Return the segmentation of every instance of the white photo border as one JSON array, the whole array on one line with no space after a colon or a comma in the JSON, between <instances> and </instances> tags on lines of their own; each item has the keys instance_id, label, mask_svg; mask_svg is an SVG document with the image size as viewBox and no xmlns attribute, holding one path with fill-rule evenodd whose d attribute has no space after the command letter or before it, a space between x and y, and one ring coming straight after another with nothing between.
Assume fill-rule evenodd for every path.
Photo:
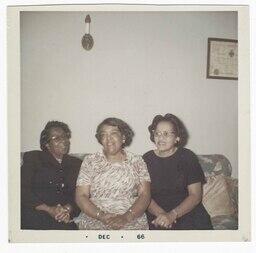
<instances>
[{"instance_id":1,"label":"white photo border","mask_svg":"<svg viewBox=\"0 0 256 253\"><path fill-rule=\"evenodd\" d=\"M9 242L15 242L95 242L175 242L236 241L251 241L250 198L250 116L250 84L250 41L249 10L248 6L228 6L230 5L219 6L215 5L211 6L183 6L179 5L175 6L139 5L103 5L82 5L28 6L9 6L7 11L7 23L8 27L7 36L8 50L7 54L8 62L7 68L8 94L8 137L9 143L8 150L9 176L8 174L9 196ZM238 111L239 127L238 132L239 156L239 230L191 231L81 231L32 231L20 229L20 152L21 148L20 141L20 89L20 11L166 11L237 11L238 13L239 66L238 105ZM109 235L109 239L99 239L99 235ZM141 234L145 234L143 241L137 237Z\"/></svg>"}]
</instances>

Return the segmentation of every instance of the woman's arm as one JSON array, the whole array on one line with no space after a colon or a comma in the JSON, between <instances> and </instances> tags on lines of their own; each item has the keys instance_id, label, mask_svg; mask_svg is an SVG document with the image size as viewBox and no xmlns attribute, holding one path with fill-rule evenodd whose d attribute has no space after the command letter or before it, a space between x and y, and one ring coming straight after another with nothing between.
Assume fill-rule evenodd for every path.
<instances>
[{"instance_id":1,"label":"woman's arm","mask_svg":"<svg viewBox=\"0 0 256 253\"><path fill-rule=\"evenodd\" d=\"M23 160L23 164L21 167L21 203L22 207L33 208L41 204L43 204L43 202L32 190L33 178L35 174L37 169L40 165L39 156L37 152L33 151L29 152L24 153Z\"/></svg>"},{"instance_id":2,"label":"woman's arm","mask_svg":"<svg viewBox=\"0 0 256 253\"><path fill-rule=\"evenodd\" d=\"M95 219L97 219L107 225L110 217L116 216L113 214L105 213L98 208L91 202L89 198L90 194L90 185L83 185L81 186L77 186L76 188L76 192L75 199L78 206L85 214Z\"/></svg>"},{"instance_id":3,"label":"woman's arm","mask_svg":"<svg viewBox=\"0 0 256 253\"><path fill-rule=\"evenodd\" d=\"M133 215L134 217L132 218L137 218L141 216L144 213L148 206L150 202L150 182L144 181L138 186L138 197L134 203L131 207L125 214L125 215L129 216Z\"/></svg>"},{"instance_id":4,"label":"woman's arm","mask_svg":"<svg viewBox=\"0 0 256 253\"><path fill-rule=\"evenodd\" d=\"M63 222L68 223L70 219L70 211L68 207L67 206L63 206L59 204L58 204L54 206L50 206L45 204L41 204L37 206L34 208L38 211L42 211L46 212L53 218L57 221L59 222Z\"/></svg>"},{"instance_id":5,"label":"woman's arm","mask_svg":"<svg viewBox=\"0 0 256 253\"><path fill-rule=\"evenodd\" d=\"M78 206L85 214L91 217L96 219L97 217L98 208L89 200L90 190L90 185L84 185L82 186L77 186L76 189L75 199Z\"/></svg>"},{"instance_id":6,"label":"woman's arm","mask_svg":"<svg viewBox=\"0 0 256 253\"><path fill-rule=\"evenodd\" d=\"M138 197L134 203L127 212L121 215L118 215L110 220L109 225L110 226L114 229L119 229L123 227L126 223L130 222L134 219L139 217L144 213L148 206L150 202L150 182L144 181L138 186Z\"/></svg>"},{"instance_id":7,"label":"woman's arm","mask_svg":"<svg viewBox=\"0 0 256 253\"><path fill-rule=\"evenodd\" d=\"M177 213L177 218L181 217L189 212L194 208L201 202L202 198L202 186L201 182L198 182L187 186L188 192L188 197L185 198L184 201L180 202L182 203L176 207L175 210Z\"/></svg>"},{"instance_id":8,"label":"woman's arm","mask_svg":"<svg viewBox=\"0 0 256 253\"><path fill-rule=\"evenodd\" d=\"M66 202L64 206L63 207L69 210L71 218L79 215L80 211L80 210L75 201L76 183L80 169L82 161L80 159L73 157L68 157L70 158L69 165L70 167L68 171L68 175L66 175L66 181L68 185L66 193Z\"/></svg>"},{"instance_id":9,"label":"woman's arm","mask_svg":"<svg viewBox=\"0 0 256 253\"><path fill-rule=\"evenodd\" d=\"M163 210L165 209L162 209L152 198L150 204L148 207L148 211L155 216L157 216L163 213L167 213Z\"/></svg>"},{"instance_id":10,"label":"woman's arm","mask_svg":"<svg viewBox=\"0 0 256 253\"><path fill-rule=\"evenodd\" d=\"M194 208L201 202L202 198L202 187L201 182L198 182L187 186L188 192L188 196L176 207L169 212L164 214L160 214L153 222L156 226L158 225L164 227L170 227L176 220L189 212Z\"/></svg>"}]
</instances>

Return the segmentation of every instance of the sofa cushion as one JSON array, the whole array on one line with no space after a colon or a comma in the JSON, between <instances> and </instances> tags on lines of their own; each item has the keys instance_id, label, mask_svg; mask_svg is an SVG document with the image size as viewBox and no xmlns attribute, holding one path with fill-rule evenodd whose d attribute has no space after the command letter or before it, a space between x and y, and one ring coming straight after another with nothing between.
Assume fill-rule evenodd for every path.
<instances>
[{"instance_id":1,"label":"sofa cushion","mask_svg":"<svg viewBox=\"0 0 256 253\"><path fill-rule=\"evenodd\" d=\"M237 230L238 228L238 220L236 215L220 215L212 218L211 219L214 230Z\"/></svg>"},{"instance_id":2,"label":"sofa cushion","mask_svg":"<svg viewBox=\"0 0 256 253\"><path fill-rule=\"evenodd\" d=\"M228 188L228 190L231 200L236 211L236 216L238 212L238 179L230 177L226 177L226 181Z\"/></svg>"},{"instance_id":3,"label":"sofa cushion","mask_svg":"<svg viewBox=\"0 0 256 253\"><path fill-rule=\"evenodd\" d=\"M224 175L216 175L207 177L206 178L207 183L203 185L203 199L202 201L206 209L212 218L213 217L221 215L232 215L236 213L236 210L229 194L229 187L227 183L226 178Z\"/></svg>"},{"instance_id":4,"label":"sofa cushion","mask_svg":"<svg viewBox=\"0 0 256 253\"><path fill-rule=\"evenodd\" d=\"M232 169L231 165L229 161L225 156L218 154L214 154L212 155L198 155L199 162L202 167L203 170L206 177L212 175L217 175L222 174L226 176L231 176L232 170Z\"/></svg>"}]
</instances>

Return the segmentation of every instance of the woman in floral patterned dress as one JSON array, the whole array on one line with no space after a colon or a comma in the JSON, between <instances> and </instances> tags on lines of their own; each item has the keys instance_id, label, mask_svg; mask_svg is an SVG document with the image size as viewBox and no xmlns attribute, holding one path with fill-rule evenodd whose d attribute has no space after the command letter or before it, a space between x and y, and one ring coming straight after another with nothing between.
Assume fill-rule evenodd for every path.
<instances>
[{"instance_id":1,"label":"woman in floral patterned dress","mask_svg":"<svg viewBox=\"0 0 256 253\"><path fill-rule=\"evenodd\" d=\"M82 164L77 181L76 201L82 212L80 214L77 220L79 229L88 230L108 230L106 229L143 230L148 229L147 219L145 213L150 201L150 179L146 165L141 156L128 152L124 148L130 144L134 135L132 129L122 120L115 118L107 118L97 127L96 136L97 140L103 147L102 151L86 156Z\"/></svg>"}]
</instances>

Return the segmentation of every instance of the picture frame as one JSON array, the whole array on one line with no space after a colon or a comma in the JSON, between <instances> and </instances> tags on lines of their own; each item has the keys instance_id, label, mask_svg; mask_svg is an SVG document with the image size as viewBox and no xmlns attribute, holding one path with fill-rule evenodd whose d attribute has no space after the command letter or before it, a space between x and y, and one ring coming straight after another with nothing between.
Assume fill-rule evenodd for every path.
<instances>
[{"instance_id":1,"label":"picture frame","mask_svg":"<svg viewBox=\"0 0 256 253\"><path fill-rule=\"evenodd\" d=\"M238 40L231 39L217 38L208 38L207 64L207 78L212 79L221 79L234 80L238 80Z\"/></svg>"}]
</instances>

